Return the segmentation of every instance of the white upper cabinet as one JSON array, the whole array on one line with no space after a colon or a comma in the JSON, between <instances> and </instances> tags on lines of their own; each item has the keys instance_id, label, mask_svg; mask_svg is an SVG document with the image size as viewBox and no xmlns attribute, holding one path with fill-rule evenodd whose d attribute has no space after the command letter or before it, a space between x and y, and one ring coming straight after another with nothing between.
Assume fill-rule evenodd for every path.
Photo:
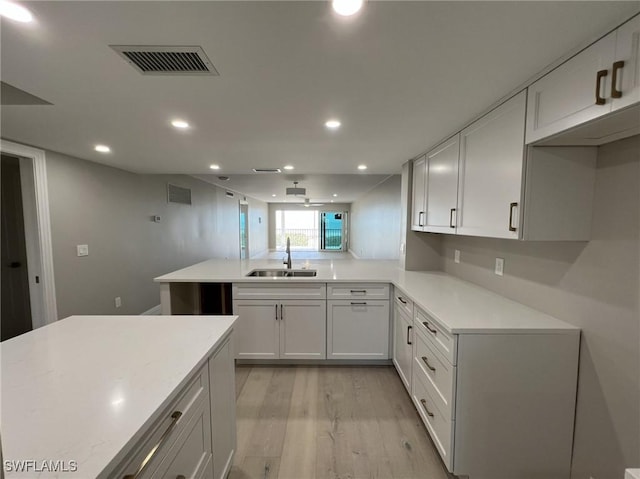
<instances>
[{"instance_id":1,"label":"white upper cabinet","mask_svg":"<svg viewBox=\"0 0 640 479\"><path fill-rule=\"evenodd\" d=\"M424 231L442 233L454 233L456 226L457 192L458 186L458 168L460 135L458 134L437 147L427 154L427 173L426 204L427 210Z\"/></svg>"},{"instance_id":2,"label":"white upper cabinet","mask_svg":"<svg viewBox=\"0 0 640 479\"><path fill-rule=\"evenodd\" d=\"M531 144L550 137L560 136L557 140L545 141L546 145L598 145L637 133L640 115L636 112L627 112L621 115L606 116L640 102L640 79L639 52L640 16L637 16L541 78L529 87L527 121L526 143ZM599 121L595 126L590 123L605 116L609 123Z\"/></svg>"},{"instance_id":3,"label":"white upper cabinet","mask_svg":"<svg viewBox=\"0 0 640 479\"><path fill-rule=\"evenodd\" d=\"M424 231L426 211L427 210L426 203L427 168L427 161L426 156L423 156L413 162L412 191L412 212L411 229L415 231Z\"/></svg>"},{"instance_id":4,"label":"white upper cabinet","mask_svg":"<svg viewBox=\"0 0 640 479\"><path fill-rule=\"evenodd\" d=\"M617 80L612 84L613 110L619 109L640 102L640 15L635 17L620 27L617 31L615 62L613 66L612 79Z\"/></svg>"},{"instance_id":5,"label":"white upper cabinet","mask_svg":"<svg viewBox=\"0 0 640 479\"><path fill-rule=\"evenodd\" d=\"M460 133L460 143L459 176L457 208L457 233L462 235L483 236L502 238L519 238L518 218L520 206L524 151L524 127L526 96L524 90L472 124Z\"/></svg>"}]
</instances>

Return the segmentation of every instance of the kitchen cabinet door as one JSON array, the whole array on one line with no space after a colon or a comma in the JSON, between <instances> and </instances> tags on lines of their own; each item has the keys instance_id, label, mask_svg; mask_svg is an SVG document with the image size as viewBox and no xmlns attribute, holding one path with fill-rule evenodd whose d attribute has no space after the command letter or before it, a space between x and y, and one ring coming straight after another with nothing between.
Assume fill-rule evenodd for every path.
<instances>
[{"instance_id":1,"label":"kitchen cabinet door","mask_svg":"<svg viewBox=\"0 0 640 479\"><path fill-rule=\"evenodd\" d=\"M279 301L273 300L266 301L254 300L236 300L234 304L234 314L239 316L235 328L235 343L236 357L246 359L279 359Z\"/></svg>"},{"instance_id":2,"label":"kitchen cabinet door","mask_svg":"<svg viewBox=\"0 0 640 479\"><path fill-rule=\"evenodd\" d=\"M472 124L460 133L460 150L457 223L457 234L501 238L518 238L518 216L521 199L521 187L523 179L525 111L526 96L524 90Z\"/></svg>"},{"instance_id":3,"label":"kitchen cabinet door","mask_svg":"<svg viewBox=\"0 0 640 479\"><path fill-rule=\"evenodd\" d=\"M427 211L424 231L440 233L455 233L455 217L457 206L458 171L460 135L457 134L427 154L427 186L426 190L427 196L426 207Z\"/></svg>"},{"instance_id":4,"label":"kitchen cabinet door","mask_svg":"<svg viewBox=\"0 0 640 479\"><path fill-rule=\"evenodd\" d=\"M280 327L280 359L326 359L326 301L300 301L286 300L281 302Z\"/></svg>"},{"instance_id":5,"label":"kitchen cabinet door","mask_svg":"<svg viewBox=\"0 0 640 479\"><path fill-rule=\"evenodd\" d=\"M327 359L389 359L389 301L374 300L360 301L337 300L328 302L327 327Z\"/></svg>"},{"instance_id":6,"label":"kitchen cabinet door","mask_svg":"<svg viewBox=\"0 0 640 479\"><path fill-rule=\"evenodd\" d=\"M413 161L412 186L412 190L411 229L414 231L422 231L425 224L425 217L427 208L426 201L427 169L427 160L425 156Z\"/></svg>"},{"instance_id":7,"label":"kitchen cabinet door","mask_svg":"<svg viewBox=\"0 0 640 479\"><path fill-rule=\"evenodd\" d=\"M393 331L394 339L393 362L400 377L408 392L411 393L411 383L412 377L411 373L413 354L412 337L413 339L413 321L403 313L400 306L395 303L394 308Z\"/></svg>"},{"instance_id":8,"label":"kitchen cabinet door","mask_svg":"<svg viewBox=\"0 0 640 479\"><path fill-rule=\"evenodd\" d=\"M615 75L616 81L614 85L613 81L611 92L613 99L612 109L615 110L640 102L640 14L620 27L617 31L615 57L615 62L612 66L612 81ZM614 91L620 91L618 99L618 94L614 94ZM623 64L617 62L624 62Z\"/></svg>"},{"instance_id":9,"label":"kitchen cabinet door","mask_svg":"<svg viewBox=\"0 0 640 479\"><path fill-rule=\"evenodd\" d=\"M526 143L529 144L576 126L609 113L612 107L612 101L610 96L611 76L611 68L615 60L616 32L612 32L531 85L528 90L528 103ZM597 102L597 96L602 100Z\"/></svg>"}]
</instances>

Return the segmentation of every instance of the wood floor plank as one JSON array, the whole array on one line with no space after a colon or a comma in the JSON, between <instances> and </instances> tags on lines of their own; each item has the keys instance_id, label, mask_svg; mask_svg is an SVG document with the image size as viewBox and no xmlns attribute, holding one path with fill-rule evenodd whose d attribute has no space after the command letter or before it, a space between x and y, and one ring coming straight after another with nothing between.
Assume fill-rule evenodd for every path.
<instances>
[{"instance_id":1,"label":"wood floor plank","mask_svg":"<svg viewBox=\"0 0 640 479\"><path fill-rule=\"evenodd\" d=\"M297 367L275 367L273 371L273 375L267 389L264 401L258 413L247 447L246 456L267 457L281 457L294 383Z\"/></svg>"},{"instance_id":2,"label":"wood floor plank","mask_svg":"<svg viewBox=\"0 0 640 479\"><path fill-rule=\"evenodd\" d=\"M317 441L318 391L319 367L300 367L296 372L292 395L279 470L278 479L315 479L315 473L317 450Z\"/></svg>"},{"instance_id":3,"label":"wood floor plank","mask_svg":"<svg viewBox=\"0 0 640 479\"><path fill-rule=\"evenodd\" d=\"M276 479L278 476L280 457L266 457L246 456L241 464L233 467L229 474L228 479Z\"/></svg>"},{"instance_id":4,"label":"wood floor plank","mask_svg":"<svg viewBox=\"0 0 640 479\"><path fill-rule=\"evenodd\" d=\"M237 366L235 370L236 372L235 378L236 392L236 400L239 397L245 384L252 369L251 366L241 365L243 366Z\"/></svg>"},{"instance_id":5,"label":"wood floor plank","mask_svg":"<svg viewBox=\"0 0 640 479\"><path fill-rule=\"evenodd\" d=\"M268 388L274 373L274 368L258 367L250 368L244 387L236 402L236 416L237 446L234 458L234 464L240 465L245 457L248 446L254 430L257 426L259 412L263 405Z\"/></svg>"}]
</instances>

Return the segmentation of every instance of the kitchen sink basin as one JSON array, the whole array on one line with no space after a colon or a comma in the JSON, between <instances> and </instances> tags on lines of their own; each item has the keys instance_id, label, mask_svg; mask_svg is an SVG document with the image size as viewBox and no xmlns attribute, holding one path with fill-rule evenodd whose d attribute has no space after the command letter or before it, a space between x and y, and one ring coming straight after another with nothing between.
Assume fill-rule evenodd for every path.
<instances>
[{"instance_id":1,"label":"kitchen sink basin","mask_svg":"<svg viewBox=\"0 0 640 479\"><path fill-rule=\"evenodd\" d=\"M297 270L275 269L255 269L250 272L245 276L250 277L314 277L318 274L316 270Z\"/></svg>"}]
</instances>

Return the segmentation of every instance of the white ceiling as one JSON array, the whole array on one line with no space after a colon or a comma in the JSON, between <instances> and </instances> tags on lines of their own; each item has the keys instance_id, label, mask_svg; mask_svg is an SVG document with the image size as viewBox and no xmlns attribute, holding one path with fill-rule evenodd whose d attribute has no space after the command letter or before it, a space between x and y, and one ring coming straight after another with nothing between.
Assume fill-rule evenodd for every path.
<instances>
[{"instance_id":1,"label":"white ceiling","mask_svg":"<svg viewBox=\"0 0 640 479\"><path fill-rule=\"evenodd\" d=\"M1 20L1 80L50 102L52 106L3 106L1 129L2 137L136 172L207 174L209 163L221 164L221 175L250 174L253 167L280 167L291 163L299 174L352 174L359 163L368 164L368 173L381 175L399 173L401 164L434 144L565 53L611 28L639 10L638 2L587 1L537 2L369 2L358 17L346 20L333 15L328 2L272 2L144 1L140 2L58 1L50 2L23 2L38 19L32 26ZM146 45L201 45L220 73L220 77L144 77L108 47L113 44ZM188 120L194 127L185 133L174 130L168 123L174 116ZM343 127L336 132L327 131L322 125L330 116L341 119ZM104 156L92 150L96 143L108 144L114 151Z\"/></svg>"}]
</instances>

